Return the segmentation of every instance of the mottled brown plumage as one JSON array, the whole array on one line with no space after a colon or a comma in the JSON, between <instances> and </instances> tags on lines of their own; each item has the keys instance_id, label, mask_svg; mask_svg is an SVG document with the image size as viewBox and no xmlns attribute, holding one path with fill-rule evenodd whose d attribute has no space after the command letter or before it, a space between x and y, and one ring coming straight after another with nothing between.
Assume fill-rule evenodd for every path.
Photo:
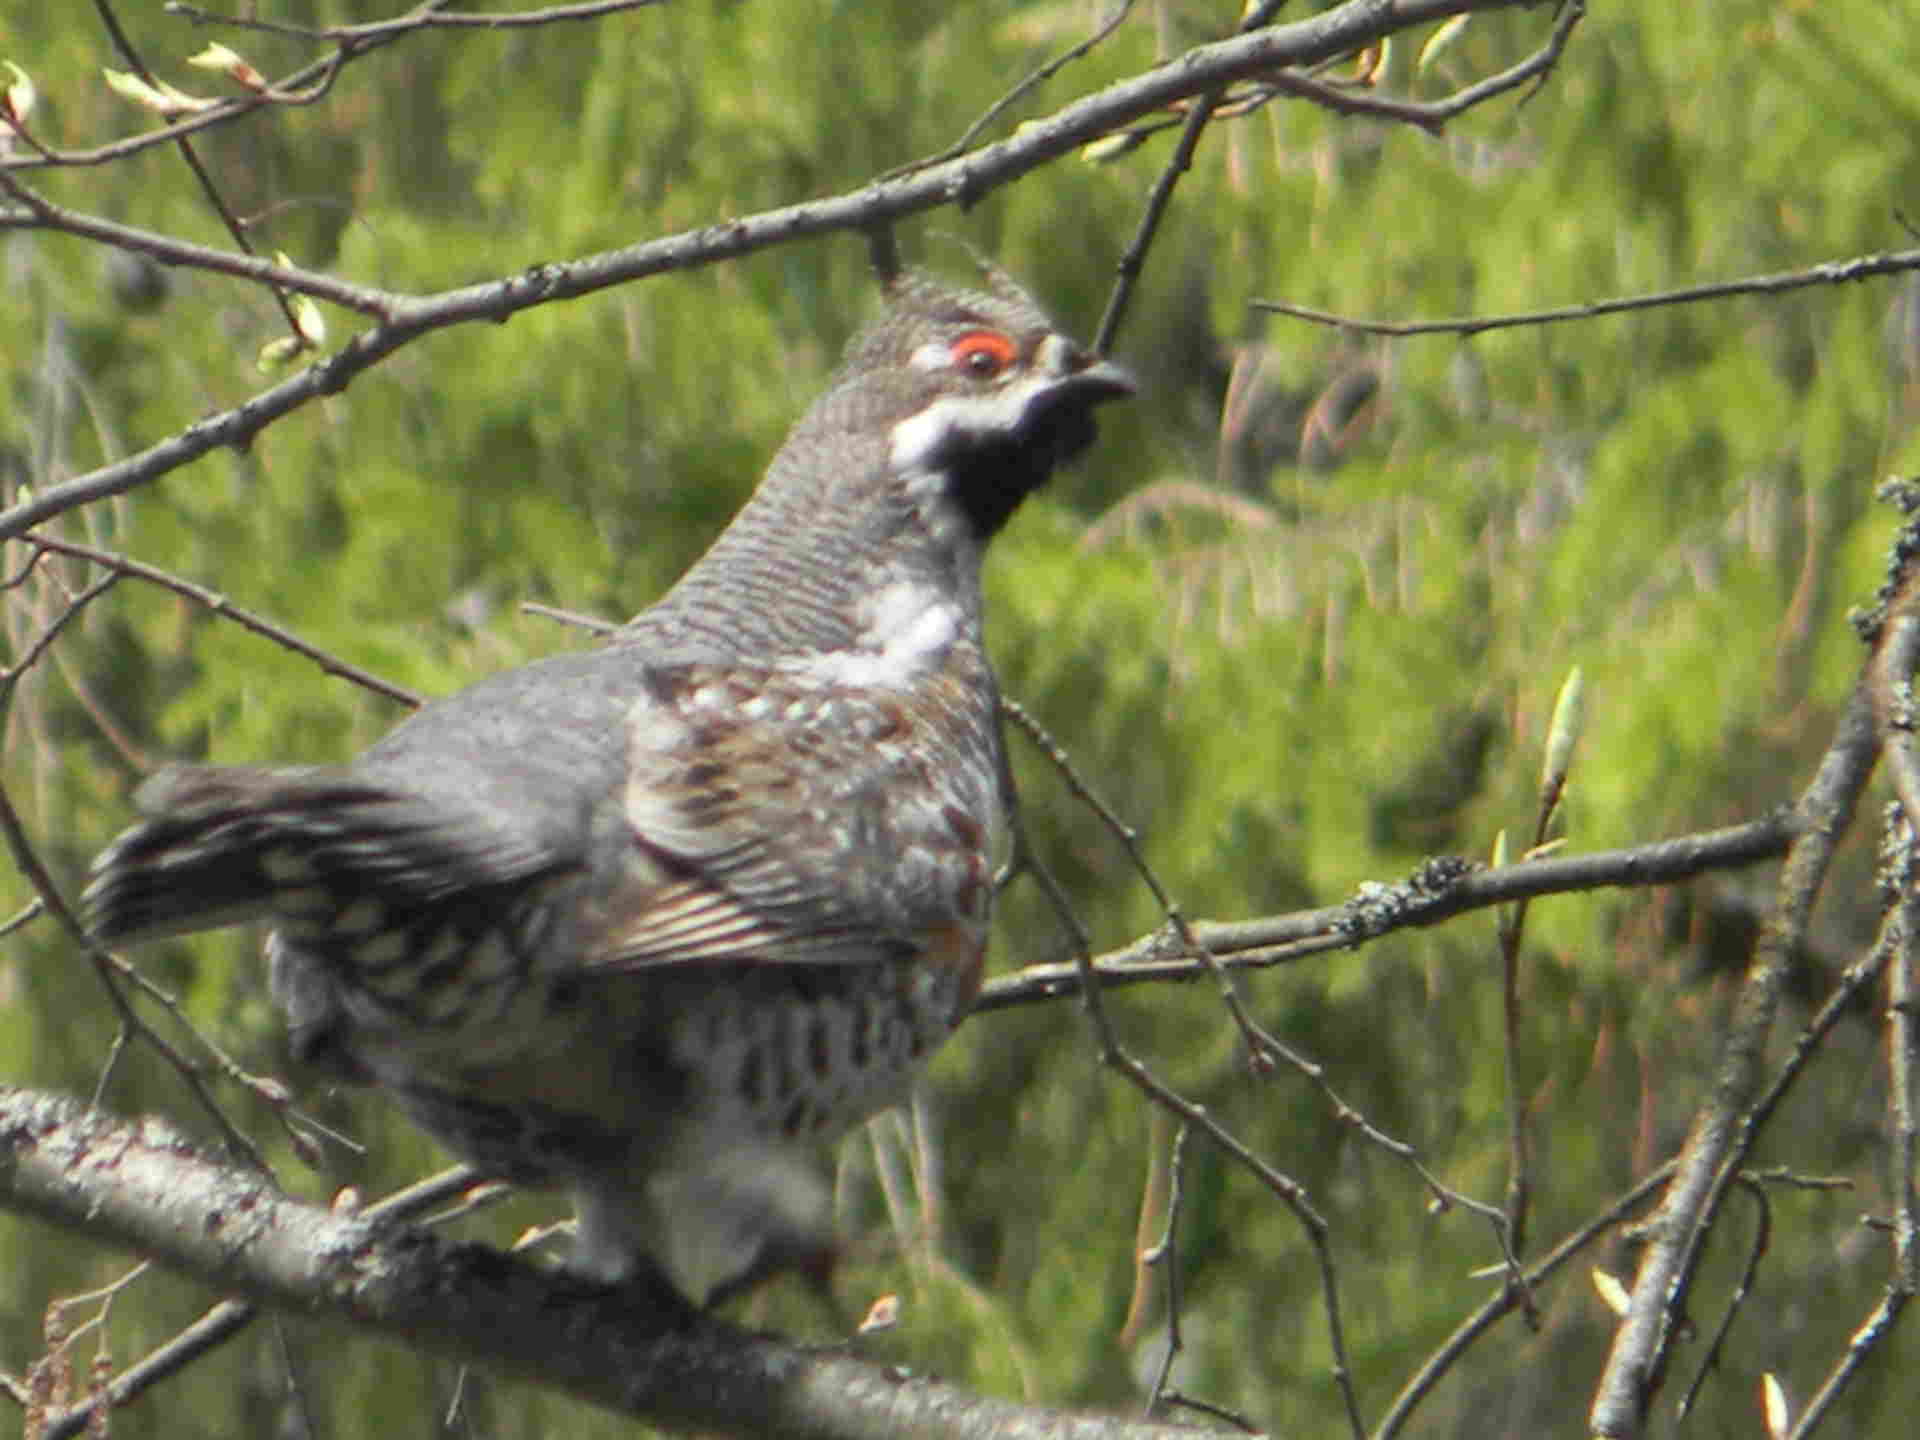
<instances>
[{"instance_id":1,"label":"mottled brown plumage","mask_svg":"<svg viewBox=\"0 0 1920 1440\"><path fill-rule=\"evenodd\" d=\"M171 768L137 796L145 818L99 857L85 903L93 935L114 944L255 919L268 921L272 983L300 1054L345 1079L382 1086L422 1126L489 1173L572 1190L581 1220L576 1263L605 1280L658 1279L704 1303L781 1266L816 1263L831 1247L826 1195L809 1151L898 1098L919 1066L964 1016L980 981L1005 783L994 680L982 645L979 565L983 548L1027 493L1092 440L1091 407L1131 388L1120 371L1081 352L1015 291L961 295L909 278L894 285L885 317L854 345L834 385L797 425L750 503L682 582L602 648L504 672L424 709L342 769Z\"/></svg>"}]
</instances>

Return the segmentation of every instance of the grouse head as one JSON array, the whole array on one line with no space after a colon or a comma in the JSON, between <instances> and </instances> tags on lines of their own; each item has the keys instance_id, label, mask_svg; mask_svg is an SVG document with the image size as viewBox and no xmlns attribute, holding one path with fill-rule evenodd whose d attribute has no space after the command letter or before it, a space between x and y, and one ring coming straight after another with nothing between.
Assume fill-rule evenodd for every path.
<instances>
[{"instance_id":1,"label":"grouse head","mask_svg":"<svg viewBox=\"0 0 1920 1440\"><path fill-rule=\"evenodd\" d=\"M1012 282L996 278L993 291L954 290L917 274L904 274L889 284L885 315L855 341L829 390L794 430L762 489L790 498L800 488L812 491L810 503L838 512L882 513L903 502L915 507L932 529L962 524L971 540L981 545L999 531L1023 499L1094 441L1093 406L1132 393L1134 384L1122 368L1094 356L1065 334Z\"/></svg>"},{"instance_id":2,"label":"grouse head","mask_svg":"<svg viewBox=\"0 0 1920 1440\"><path fill-rule=\"evenodd\" d=\"M1069 338L1012 282L996 277L987 291L957 290L909 272L889 282L883 316L854 341L828 389L793 428L746 508L642 628L673 624L723 648L826 649L855 642L872 595L906 582L950 590L965 611L975 609L979 558L1022 500L1094 441L1093 407L1134 391L1127 373ZM746 614L742 601L751 595L767 601Z\"/></svg>"}]
</instances>

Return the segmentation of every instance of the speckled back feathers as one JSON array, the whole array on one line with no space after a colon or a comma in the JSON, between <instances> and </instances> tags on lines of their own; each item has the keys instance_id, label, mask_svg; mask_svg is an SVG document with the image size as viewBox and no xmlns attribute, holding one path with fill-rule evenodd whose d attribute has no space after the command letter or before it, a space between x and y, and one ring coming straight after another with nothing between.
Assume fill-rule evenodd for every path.
<instances>
[{"instance_id":1,"label":"speckled back feathers","mask_svg":"<svg viewBox=\"0 0 1920 1440\"><path fill-rule=\"evenodd\" d=\"M1005 782L995 684L982 641L979 563L985 546L1023 496L1092 440L1091 408L1129 389L1124 376L1069 342L1018 292L964 293L908 277L782 448L752 500L688 576L602 648L505 672L424 709L342 769L175 768L150 781L137 798L146 818L99 857L85 903L93 935L114 944L251 919L269 921L272 982L301 1053L344 1079L376 1083L460 1154L520 1182L571 1187L582 1220L578 1263L609 1280L648 1274L698 1303L775 1267L816 1261L830 1246L825 1190L801 1154L893 1100L966 1009L980 980Z\"/></svg>"}]
</instances>

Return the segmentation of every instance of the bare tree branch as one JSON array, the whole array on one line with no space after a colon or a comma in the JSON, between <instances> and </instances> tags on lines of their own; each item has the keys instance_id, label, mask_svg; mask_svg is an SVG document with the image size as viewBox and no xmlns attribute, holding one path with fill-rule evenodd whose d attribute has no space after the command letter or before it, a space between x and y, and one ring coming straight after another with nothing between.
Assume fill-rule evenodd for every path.
<instances>
[{"instance_id":1,"label":"bare tree branch","mask_svg":"<svg viewBox=\"0 0 1920 1440\"><path fill-rule=\"evenodd\" d=\"M1881 749L1875 721L1877 678L1890 653L1882 636L1815 778L1798 805L1800 824L1780 878L1775 912L1769 917L1726 1035L1715 1081L1697 1113L1677 1165L1675 1181L1647 1230L1651 1238L1634 1283L1630 1308L1617 1333L1590 1412L1592 1433L1612 1438L1639 1435L1664 1377L1669 1344L1682 1316L1705 1236L1756 1135L1749 1109L1757 1094L1766 1041L1786 983L1791 955L1804 940L1810 914L1835 850ZM1910 604L1915 582L1911 571L1900 580L1901 604Z\"/></svg>"},{"instance_id":2,"label":"bare tree branch","mask_svg":"<svg viewBox=\"0 0 1920 1440\"><path fill-rule=\"evenodd\" d=\"M1018 865L1040 885L1071 940L1080 980L1080 995L1102 1064L1115 1071L1149 1100L1204 1137L1259 1182L1292 1213L1304 1231L1319 1270L1333 1374L1339 1388L1351 1432L1358 1438L1366 1434L1346 1349L1339 1297L1338 1272L1330 1244L1330 1228L1303 1185L1260 1156L1202 1106L1175 1091L1121 1043L1092 969L1093 959L1087 929L1054 876L1017 828L1016 857Z\"/></svg>"},{"instance_id":3,"label":"bare tree branch","mask_svg":"<svg viewBox=\"0 0 1920 1440\"><path fill-rule=\"evenodd\" d=\"M571 21L599 19L616 12L656 5L663 0L598 0L531 11L495 13L448 12L449 0L424 0L399 17L360 24L312 28L234 16L218 16L190 4L170 3L164 8L196 24L223 25L329 44L330 53L305 65L283 79L210 104L154 130L88 148L68 148L51 145L15 118L11 126L36 152L31 156L0 155L0 173L33 169L88 167L111 163L166 143L183 142L199 131L230 123L266 107L307 107L328 95L340 73L350 64L397 40L434 29L498 30L536 28ZM96 0L125 60L151 84L152 74L131 50L107 6Z\"/></svg>"},{"instance_id":4,"label":"bare tree branch","mask_svg":"<svg viewBox=\"0 0 1920 1440\"><path fill-rule=\"evenodd\" d=\"M883 175L881 179L892 179L953 158L967 151L1006 110L1072 63L1089 54L1123 25L1133 9L1134 0L1115 0L1111 10L1088 37L1040 66L989 106L952 145L929 157L900 167Z\"/></svg>"},{"instance_id":5,"label":"bare tree branch","mask_svg":"<svg viewBox=\"0 0 1920 1440\"><path fill-rule=\"evenodd\" d=\"M1497 1321L1521 1305L1523 1299L1561 1267L1607 1231L1625 1222L1671 1179L1675 1166L1670 1162L1637 1182L1628 1192L1614 1200L1589 1222L1570 1234L1543 1259L1527 1269L1522 1286L1507 1286L1461 1323L1408 1382L1373 1435L1373 1440L1389 1440L1403 1429L1415 1409L1478 1338L1485 1334Z\"/></svg>"},{"instance_id":6,"label":"bare tree branch","mask_svg":"<svg viewBox=\"0 0 1920 1440\"><path fill-rule=\"evenodd\" d=\"M1617 297L1530 311L1418 321L1396 321L1353 317L1277 300L1249 301L1253 309L1361 333L1395 337L1446 334L1468 337L1487 331L1592 319L1602 316L1752 295L1776 295L1810 287L1839 285L1920 269L1920 250L1906 250L1824 262L1798 270L1687 286L1638 296Z\"/></svg>"},{"instance_id":7,"label":"bare tree branch","mask_svg":"<svg viewBox=\"0 0 1920 1440\"><path fill-rule=\"evenodd\" d=\"M179 153L193 175L208 204L218 216L234 243L244 252L251 253L253 247L245 226L228 205L199 154L190 135L181 135L174 140ZM122 26L109 0L94 0L95 8L122 59L140 79L152 86L155 78ZM300 327L285 292L276 288L271 292L290 334L299 336Z\"/></svg>"},{"instance_id":8,"label":"bare tree branch","mask_svg":"<svg viewBox=\"0 0 1920 1440\"><path fill-rule=\"evenodd\" d=\"M1190 923L1158 883L1133 832L1069 771L1161 900L1166 925L1100 958L1044 865L1026 865L1061 910L1073 962L1029 967L986 986L982 1011L1080 994L1103 1061L1179 1127L1165 1229L1140 1263L1168 1267L1168 1348L1152 1396L1245 1423L1170 1386L1183 1333L1176 1247L1182 1158L1196 1131L1299 1219L1320 1271L1333 1370L1353 1435L1365 1433L1336 1287L1340 1213L1124 1047L1103 998L1112 986L1213 976L1251 1057L1283 1056L1305 1073L1342 1123L1413 1166L1441 1206L1455 1201L1494 1221L1507 1270L1495 1293L1412 1376L1375 1434L1394 1435L1466 1350L1530 1298L1530 1287L1667 1188L1591 1417L1599 1434L1638 1434L1661 1385L1704 1241L1755 1140L1844 1010L1888 969L1893 1173L1907 1177L1889 1220L1894 1277L1794 1432L1806 1433L1897 1324L1920 1269L1911 1174L1914 1029L1908 971L1916 941L1911 883L1889 904L1881 945L1852 967L1766 1087L1760 1066L1787 969L1861 787L1882 751L1909 821L1920 805L1909 682L1920 647L1920 582L1899 581L1871 660L1818 777L1798 806L1728 829L1619 850L1484 868L1443 856L1400 884L1363 886L1347 904L1235 923ZM1316 1063L1274 1040L1239 1003L1235 972L1358 947L1377 937L1542 894L1670 883L1785 856L1777 904L1741 995L1712 1092L1699 1105L1686 1149L1529 1270L1520 1265L1528 1169L1516 1044L1521 924L1501 929L1507 984L1509 1146L1515 1183L1506 1215L1445 1187L1410 1146L1378 1130L1343 1099ZM437 28L535 26L640 8L656 0L602 0L508 13L453 10L429 0L386 22L307 28L167 6L187 21L271 32L332 48L278 87L96 151L60 150L15 127L36 155L0 155L0 228L50 231L274 289L326 300L369 320L334 355L124 460L32 494L0 516L0 534L35 547L13 585L54 550L107 568L0 678L0 700L86 602L122 575L165 587L404 703L417 701L171 573L33 529L69 509L140 486L221 446L245 447L265 428L433 332L843 229L880 233L901 217L974 201L1091 142L1179 126L1183 135L1149 199L1100 335L1104 350L1205 127L1285 98L1429 129L1498 95L1537 89L1585 14L1579 0L1559 4L1547 39L1517 64L1428 104L1342 87L1317 68L1417 26L1525 0L1359 0L1288 26L1264 29L1277 5L1250 6L1240 34L1072 103L997 145L967 150L1004 107L1112 33L1130 8L998 102L952 149L854 190L437 294L395 292L250 256L242 224L209 192L240 250L195 245L54 202L23 171L103 162L187 136L269 106L313 103L352 61L391 41ZM668 1427L789 1435L1174 1435L1168 1427L1067 1417L985 1401L845 1355L808 1352L706 1320L675 1333L631 1296L588 1290L522 1260L395 1226L385 1212L327 1214L284 1198L267 1179L212 1165L154 1122L126 1124L31 1091L0 1091L0 1204L133 1247L242 1300L229 1300L94 1393L119 1406L239 1331L265 1306L342 1316L371 1331L511 1373ZM1473 333L1744 294L1768 294L1920 269L1917 250L1775 275L1521 314L1411 323L1355 320L1274 301L1259 308L1376 334ZM115 957L90 953L130 1037L152 1039L234 1137L199 1080L205 1066L174 1053L134 1015L132 985L172 1001ZM0 828L39 895L0 935L51 909L60 925L73 922L0 788ZM63 1401L44 1433L74 1434L91 1424L92 1404ZM0 1375L0 1386L28 1405L30 1388ZM233 1079L260 1084L213 1050Z\"/></svg>"},{"instance_id":9,"label":"bare tree branch","mask_svg":"<svg viewBox=\"0 0 1920 1440\"><path fill-rule=\"evenodd\" d=\"M25 129L17 117L12 128L36 151L32 156L0 156L0 178L7 172L44 168L75 168L107 164L219 125L230 123L271 105L300 106L313 104L328 95L342 70L353 61L419 26L401 32L340 41L331 53L263 90L225 99L154 130L86 149L55 148ZM418 10L431 12L449 0L425 0ZM0 229L6 225L5 215L0 213Z\"/></svg>"},{"instance_id":10,"label":"bare tree branch","mask_svg":"<svg viewBox=\"0 0 1920 1440\"><path fill-rule=\"evenodd\" d=\"M1350 948L1405 928L1428 926L1467 912L1537 896L1602 888L1674 883L1719 870L1745 867L1784 855L1803 821L1797 811L1784 810L1745 824L1621 849L1527 861L1493 869L1477 869L1459 858L1434 860L1411 880L1400 885L1368 884L1343 905L1237 922L1193 922L1194 937L1227 968L1269 968L1333 950ZM1091 971L1103 989L1144 982L1192 979L1209 972L1203 961L1184 955L1177 936L1164 929L1096 958ZM1030 965L986 982L974 1009L982 1011L1070 996L1080 990L1080 968L1071 963Z\"/></svg>"},{"instance_id":11,"label":"bare tree branch","mask_svg":"<svg viewBox=\"0 0 1920 1440\"><path fill-rule=\"evenodd\" d=\"M539 265L505 280L413 299L239 256L199 255L165 237L163 253L125 233L114 243L181 264L194 263L325 298L381 319L311 368L130 457L46 490L0 514L0 539L11 538L77 505L127 491L222 446L245 448L263 427L320 396L336 393L386 356L434 330L474 321L501 321L532 306L580 296L659 273L713 263L807 236L872 228L951 203L963 207L1080 146L1163 106L1278 67L1318 63L1407 29L1470 11L1517 8L1521 0L1400 0L1390 5L1351 0L1347 5L1297 22L1195 48L1171 63L1080 100L1007 140L904 177L560 264ZM0 211L0 228L48 228L47 201L10 184L21 205ZM105 239L104 220L88 219L92 232Z\"/></svg>"},{"instance_id":12,"label":"bare tree branch","mask_svg":"<svg viewBox=\"0 0 1920 1440\"><path fill-rule=\"evenodd\" d=\"M259 1307L245 1301L225 1300L211 1307L204 1315L102 1386L108 1408L117 1409L245 1330L259 1314ZM467 1166L457 1166L404 1189L359 1212L360 1218L377 1223L392 1219L415 1219L422 1210L473 1187L481 1178ZM94 1409L92 1401L47 1419L40 1440L63 1440L86 1429Z\"/></svg>"},{"instance_id":13,"label":"bare tree branch","mask_svg":"<svg viewBox=\"0 0 1920 1440\"><path fill-rule=\"evenodd\" d=\"M425 703L422 695L385 680L305 640L258 615L227 600L225 596L153 566L92 546L35 532L26 541L39 549L84 559L111 572L100 583L105 584L121 576L139 579L180 595L316 664L322 670L410 708Z\"/></svg>"},{"instance_id":14,"label":"bare tree branch","mask_svg":"<svg viewBox=\"0 0 1920 1440\"><path fill-rule=\"evenodd\" d=\"M199 24L231 27L311 40L340 41L392 38L418 30L456 28L494 30L543 27L563 22L598 19L611 14L663 4L666 0L590 0L523 11L462 12L443 9L448 0L437 0L391 20L318 27L308 27L243 16L218 14L180 0L169 0L164 9Z\"/></svg>"},{"instance_id":15,"label":"bare tree branch","mask_svg":"<svg viewBox=\"0 0 1920 1440\"><path fill-rule=\"evenodd\" d=\"M1573 30L1585 16L1584 0L1564 0L1549 39L1539 50L1508 69L1436 102L1420 102L1370 95L1341 86L1328 84L1310 75L1277 73L1268 81L1277 91L1308 99L1338 113L1371 115L1417 126L1432 136L1441 134L1449 121L1497 96L1530 84L1535 90L1558 63Z\"/></svg>"},{"instance_id":16,"label":"bare tree branch","mask_svg":"<svg viewBox=\"0 0 1920 1440\"><path fill-rule=\"evenodd\" d=\"M823 1440L839 1437L1045 1437L1056 1440L1172 1440L1195 1432L1176 1426L1047 1412L980 1397L839 1351L804 1349L707 1319L677 1331L626 1293L581 1285L494 1250L445 1242L420 1229L326 1211L288 1199L262 1180L209 1162L162 1122L116 1120L61 1097L0 1087L0 1205L134 1250L213 1287L296 1313L332 1315L364 1329L509 1373L667 1428Z\"/></svg>"}]
</instances>

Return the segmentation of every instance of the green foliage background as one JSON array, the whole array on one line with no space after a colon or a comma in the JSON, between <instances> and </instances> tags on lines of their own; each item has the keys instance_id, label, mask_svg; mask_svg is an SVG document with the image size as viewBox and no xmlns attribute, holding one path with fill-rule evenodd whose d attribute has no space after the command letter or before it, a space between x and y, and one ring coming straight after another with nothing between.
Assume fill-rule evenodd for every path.
<instances>
[{"instance_id":1,"label":"green foliage background","mask_svg":"<svg viewBox=\"0 0 1920 1440\"><path fill-rule=\"evenodd\" d=\"M1920 39L1896 6L1686 7L1598 4L1544 90L1470 114L1441 139L1284 103L1212 129L1150 262L1119 352L1146 383L1086 464L1025 510L992 561L993 636L1006 681L1141 834L1154 867L1191 915L1236 919L1341 898L1439 851L1485 856L1498 829L1530 834L1542 730L1569 666L1585 667L1591 708L1563 827L1575 848L1617 846L1752 816L1804 784L1861 656L1844 614L1872 592L1891 523L1871 491L1919 460L1920 289L1892 281L1545 328L1377 345L1249 311L1257 296L1391 318L1528 308L1794 267L1908 243L1895 214L1920 191ZM842 236L433 337L258 439L68 522L70 531L180 573L399 683L434 693L580 638L517 609L527 599L615 617L642 607L705 546L872 306L861 244ZM662 6L587 25L415 37L351 68L326 100L207 134L201 145L229 202L296 262L400 290L438 290L820 194L943 147L1015 80L1086 32L1094 6L790 4ZM940 1264L902 1258L874 1191L865 1139L850 1141L848 1304L900 1290L905 1323L875 1350L1009 1395L1120 1408L1135 1405L1162 1331L1127 1332L1139 1196L1163 1126L1098 1064L1079 1011L1064 1003L977 1019L937 1063L927 1105L939 1132ZM1583 1219L1671 1152L1698 1097L1764 875L1668 891L1554 900L1530 915L1523 1085L1538 1147L1536 1247ZM65 881L128 819L132 759L344 759L399 712L191 605L128 581L95 606L16 690L6 724L6 783ZM148 304L117 261L69 239L13 233L0 277L0 474L38 487L123 456L251 394L276 312L256 288L181 272ZM1303 1183L1331 1222L1357 1385L1370 1418L1489 1285L1486 1226L1429 1209L1410 1171L1357 1139L1296 1075L1250 1081L1215 997L1198 987L1129 990L1112 1001L1129 1045ZM1257 1018L1326 1064L1334 1087L1464 1190L1497 1201L1505 1177L1497 955L1485 916L1250 980ZM1852 1193L1776 1193L1772 1250L1691 1432L1754 1434L1761 1371L1805 1398L1884 1285L1887 1247L1857 1217L1886 1212L1879 1032L1865 1013L1849 1022L1759 1161L1852 1178ZM1253 1182L1195 1144L1180 1235L1188 1310L1178 1385L1290 1434L1325 1434L1339 1419L1316 1272L1299 1226ZM286 1321L201 1364L116 1421L117 1434L256 1435L283 1424L290 1364L320 1435L435 1432L455 1381L449 1367L326 1327ZM996 258L1086 335L1170 138L1102 167L1071 160L902 235L909 257L964 274L964 244ZM1577 1433L1611 1327L1583 1272L1544 1291L1538 1333L1512 1322L1421 1411L1420 1434ZM72 946L42 920L0 950L0 1080L92 1093L115 1025ZM42 134L80 145L144 123L98 79L112 54L88 7L39 5L0 22L0 53L34 74ZM1104 945L1151 930L1158 912L1110 835L1026 752L1022 785L1036 838ZM141 963L249 1066L285 1069L252 934L155 948ZM111 1280L125 1260L0 1217L0 1369L25 1370L47 1301ZM161 149L120 165L28 177L76 207L216 245L226 242L175 154ZM373 1100L314 1092L303 1100L370 1146L323 1178L276 1157L304 1193L387 1189L441 1162ZM1006 123L1230 28L1233 5L1165 4L1143 12ZM1397 47L1390 85L1430 95L1516 61L1545 35L1545 13L1476 19L1425 74ZM620 1424L552 1397L473 1378L462 1425L483 1436L627 1433ZM1912 1329L1859 1382L1837 1434L1906 1435L1920 1392ZM147 1279L114 1306L110 1347L129 1360L199 1312L208 1296ZM1853 855L1805 974L1810 1004L1873 924L1867 855ZM1004 905L999 967L1063 958L1060 930L1029 886ZM126 18L151 61L186 89L213 88L177 63L209 37L152 5ZM105 1101L200 1123L175 1080L137 1055L117 1067ZM1303 464L1301 437L1360 372L1376 382L1373 408ZM822 1336L839 1322L784 1289L749 1303L751 1321ZM274 17L322 24L394 13L398 5L285 0ZM1740 1257L1721 1244L1695 1315L1709 1329ZM273 74L307 52L271 38L223 35ZM479 1228L504 1241L552 1208L530 1200ZM15 657L41 621L22 590L6 614ZM1594 1261L1629 1272L1634 1252L1617 1241ZM272 1121L224 1096L262 1138Z\"/></svg>"}]
</instances>

